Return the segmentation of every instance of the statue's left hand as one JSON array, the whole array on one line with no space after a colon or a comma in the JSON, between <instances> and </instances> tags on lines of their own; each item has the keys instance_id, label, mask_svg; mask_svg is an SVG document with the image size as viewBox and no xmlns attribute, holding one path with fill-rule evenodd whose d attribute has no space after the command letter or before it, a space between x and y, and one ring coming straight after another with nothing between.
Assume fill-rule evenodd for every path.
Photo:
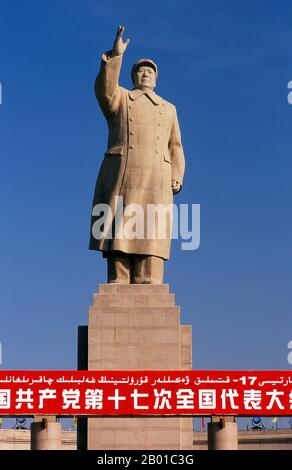
<instances>
[{"instance_id":1,"label":"statue's left hand","mask_svg":"<svg viewBox=\"0 0 292 470\"><path fill-rule=\"evenodd\" d=\"M175 180L172 180L172 191L174 194L180 191L182 185L181 184L181 183Z\"/></svg>"}]
</instances>

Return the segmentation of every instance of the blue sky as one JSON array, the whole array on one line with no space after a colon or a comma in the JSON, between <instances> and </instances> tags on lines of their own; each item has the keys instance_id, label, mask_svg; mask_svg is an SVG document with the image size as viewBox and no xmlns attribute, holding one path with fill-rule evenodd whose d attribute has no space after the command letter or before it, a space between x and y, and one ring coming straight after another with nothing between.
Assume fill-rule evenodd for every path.
<instances>
[{"instance_id":1,"label":"blue sky","mask_svg":"<svg viewBox=\"0 0 292 470\"><path fill-rule=\"evenodd\" d=\"M107 140L106 125L94 97L93 85L103 51L111 48L117 25L126 24L126 36L131 38L124 60L120 84L130 88L130 67L138 57L151 56L159 65L158 94L177 105L187 164L183 191L177 197L177 203L201 204L201 245L198 251L181 251L178 243L173 243L171 260L166 263L165 281L169 283L182 313L182 323L193 325L193 367L197 369L289 369L287 343L292 339L291 186L292 156L292 107L287 100L287 84L292 78L292 5L292 1L250 0L149 1L145 3L89 0L15 1L4 0L1 4L0 25L0 77L4 102L0 106L0 146L1 164L0 207L1 211L0 278L0 337L3 355L2 369L68 369L76 367L76 325L86 323L88 307L99 283L105 282L106 268L100 254L88 251L90 208L95 181Z\"/></svg>"}]
</instances>

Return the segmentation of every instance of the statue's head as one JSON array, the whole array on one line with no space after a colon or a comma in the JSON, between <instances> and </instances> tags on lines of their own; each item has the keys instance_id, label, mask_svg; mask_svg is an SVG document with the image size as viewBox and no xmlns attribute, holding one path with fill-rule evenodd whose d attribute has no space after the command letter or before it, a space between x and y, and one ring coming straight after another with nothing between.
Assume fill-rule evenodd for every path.
<instances>
[{"instance_id":1,"label":"statue's head","mask_svg":"<svg viewBox=\"0 0 292 470\"><path fill-rule=\"evenodd\" d=\"M132 68L131 75L132 81L135 87L136 88L147 91L148 90L152 90L155 88L158 75L158 70L157 66L154 61L148 58L142 58L135 63Z\"/></svg>"}]
</instances>

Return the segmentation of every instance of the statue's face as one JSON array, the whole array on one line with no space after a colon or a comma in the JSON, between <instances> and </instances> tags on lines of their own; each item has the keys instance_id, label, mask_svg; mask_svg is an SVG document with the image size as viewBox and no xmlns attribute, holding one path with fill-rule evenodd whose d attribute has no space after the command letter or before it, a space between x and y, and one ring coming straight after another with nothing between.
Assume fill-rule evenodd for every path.
<instances>
[{"instance_id":1,"label":"statue's face","mask_svg":"<svg viewBox=\"0 0 292 470\"><path fill-rule=\"evenodd\" d=\"M154 70L154 69L148 66L140 66L136 71L134 75L134 83L135 87L144 91L151 90L153 90L156 85L156 74Z\"/></svg>"}]
</instances>

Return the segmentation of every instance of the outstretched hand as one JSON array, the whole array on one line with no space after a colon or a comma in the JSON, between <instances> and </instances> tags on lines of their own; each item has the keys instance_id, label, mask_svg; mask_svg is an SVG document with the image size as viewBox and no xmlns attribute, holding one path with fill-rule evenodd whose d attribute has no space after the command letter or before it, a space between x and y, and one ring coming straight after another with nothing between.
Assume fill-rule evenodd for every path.
<instances>
[{"instance_id":1,"label":"outstretched hand","mask_svg":"<svg viewBox=\"0 0 292 470\"><path fill-rule=\"evenodd\" d=\"M130 39L128 39L125 41L124 42L122 36L125 30L125 27L123 26L119 26L117 32L115 40L113 46L112 53L113 57L116 56L120 55L124 53L130 41Z\"/></svg>"}]
</instances>

